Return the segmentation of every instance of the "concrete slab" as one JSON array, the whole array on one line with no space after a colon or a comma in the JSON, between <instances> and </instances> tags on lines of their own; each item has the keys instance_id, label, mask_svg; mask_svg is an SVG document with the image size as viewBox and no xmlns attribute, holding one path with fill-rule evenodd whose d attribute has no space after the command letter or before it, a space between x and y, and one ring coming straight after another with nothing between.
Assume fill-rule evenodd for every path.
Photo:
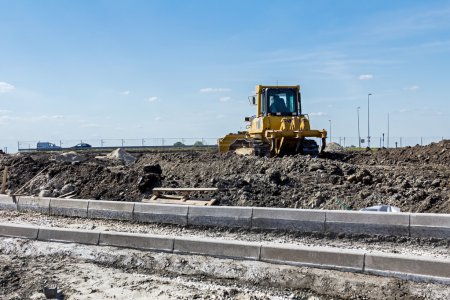
<instances>
[{"instance_id":1,"label":"concrete slab","mask_svg":"<svg viewBox=\"0 0 450 300\"><path fill-rule=\"evenodd\" d=\"M133 220L134 203L130 202L107 201L99 200L89 200L88 213L88 218L114 219L125 220Z\"/></svg>"},{"instance_id":2,"label":"concrete slab","mask_svg":"<svg viewBox=\"0 0 450 300\"><path fill-rule=\"evenodd\" d=\"M308 232L324 232L325 228L325 212L318 210L300 210L294 209L272 208L253 208L252 223L253 228L286 230Z\"/></svg>"},{"instance_id":3,"label":"concrete slab","mask_svg":"<svg viewBox=\"0 0 450 300\"><path fill-rule=\"evenodd\" d=\"M17 204L13 202L13 198L7 195L0 195L0 210L17 210Z\"/></svg>"},{"instance_id":4,"label":"concrete slab","mask_svg":"<svg viewBox=\"0 0 450 300\"><path fill-rule=\"evenodd\" d=\"M141 234L124 233L110 232L101 232L100 237L99 244L104 245L122 247L140 249L158 251L172 252L173 250L174 238L162 236Z\"/></svg>"},{"instance_id":5,"label":"concrete slab","mask_svg":"<svg viewBox=\"0 0 450 300\"><path fill-rule=\"evenodd\" d=\"M251 224L252 208L248 207L236 207L202 206L189 206L188 215L188 224L192 225L209 226L237 227L246 228L250 228Z\"/></svg>"},{"instance_id":6,"label":"concrete slab","mask_svg":"<svg viewBox=\"0 0 450 300\"><path fill-rule=\"evenodd\" d=\"M174 245L174 253L195 254L199 254L218 257L259 260L260 245L255 243L218 240L205 239L185 238L175 238Z\"/></svg>"},{"instance_id":7,"label":"concrete slab","mask_svg":"<svg viewBox=\"0 0 450 300\"><path fill-rule=\"evenodd\" d=\"M71 242L76 243L97 245L99 240L100 232L95 231L81 230L72 229L54 228L39 228L38 240L47 241Z\"/></svg>"},{"instance_id":8,"label":"concrete slab","mask_svg":"<svg viewBox=\"0 0 450 300\"><path fill-rule=\"evenodd\" d=\"M329 232L340 233L363 234L377 234L382 235L405 236L409 236L409 213L393 213L349 211L326 211L325 231Z\"/></svg>"},{"instance_id":9,"label":"concrete slab","mask_svg":"<svg viewBox=\"0 0 450 300\"><path fill-rule=\"evenodd\" d=\"M0 236L7 236L25 238L33 239L37 239L39 228L36 226L25 225L6 223L0 223Z\"/></svg>"},{"instance_id":10,"label":"concrete slab","mask_svg":"<svg viewBox=\"0 0 450 300\"><path fill-rule=\"evenodd\" d=\"M165 223L183 225L187 225L188 207L187 205L162 205L139 203L135 203L134 212L133 216L134 220L141 222L150 223Z\"/></svg>"},{"instance_id":11,"label":"concrete slab","mask_svg":"<svg viewBox=\"0 0 450 300\"><path fill-rule=\"evenodd\" d=\"M450 260L440 260L431 258L412 256L378 253L367 253L365 257L365 272L373 274L386 275L392 275L406 279L412 279L416 280L421 278L425 279L430 278L442 278L442 281L450 282Z\"/></svg>"},{"instance_id":12,"label":"concrete slab","mask_svg":"<svg viewBox=\"0 0 450 300\"><path fill-rule=\"evenodd\" d=\"M334 248L316 247L292 246L294 245L286 246L271 244L263 244L261 248L261 261L307 266L348 271L357 271L362 272L364 263L364 251L346 250L342 250Z\"/></svg>"},{"instance_id":13,"label":"concrete slab","mask_svg":"<svg viewBox=\"0 0 450 300\"><path fill-rule=\"evenodd\" d=\"M418 213L414 213L410 215L410 233L412 237L423 237L427 238L431 237L447 239L450 239L450 214L436 214Z\"/></svg>"},{"instance_id":14,"label":"concrete slab","mask_svg":"<svg viewBox=\"0 0 450 300\"><path fill-rule=\"evenodd\" d=\"M88 214L88 206L89 202L88 200L84 200L62 199L52 198L50 202L50 214L53 215L67 216L76 217L81 217L86 218Z\"/></svg>"},{"instance_id":15,"label":"concrete slab","mask_svg":"<svg viewBox=\"0 0 450 300\"><path fill-rule=\"evenodd\" d=\"M34 212L49 214L50 208L50 198L33 197L27 196L16 196L17 203L17 207L19 211Z\"/></svg>"}]
</instances>

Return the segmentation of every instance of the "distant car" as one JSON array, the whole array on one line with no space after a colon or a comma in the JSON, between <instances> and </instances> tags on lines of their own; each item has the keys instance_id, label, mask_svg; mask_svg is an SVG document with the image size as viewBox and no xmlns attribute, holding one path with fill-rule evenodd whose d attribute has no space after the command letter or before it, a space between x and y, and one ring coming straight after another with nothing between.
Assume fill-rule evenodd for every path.
<instances>
[{"instance_id":1,"label":"distant car","mask_svg":"<svg viewBox=\"0 0 450 300\"><path fill-rule=\"evenodd\" d=\"M38 142L37 145L37 150L57 150L62 149L61 147L49 142Z\"/></svg>"},{"instance_id":2,"label":"distant car","mask_svg":"<svg viewBox=\"0 0 450 300\"><path fill-rule=\"evenodd\" d=\"M78 144L71 148L79 149L89 148L93 147L89 144L85 143L80 143Z\"/></svg>"}]
</instances>

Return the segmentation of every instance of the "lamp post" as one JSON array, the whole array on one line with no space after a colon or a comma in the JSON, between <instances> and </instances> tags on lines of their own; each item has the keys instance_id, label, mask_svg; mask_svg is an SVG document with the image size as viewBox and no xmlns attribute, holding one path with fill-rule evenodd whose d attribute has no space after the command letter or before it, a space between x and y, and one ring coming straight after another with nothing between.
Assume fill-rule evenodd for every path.
<instances>
[{"instance_id":1,"label":"lamp post","mask_svg":"<svg viewBox=\"0 0 450 300\"><path fill-rule=\"evenodd\" d=\"M390 132L390 116L388 111L388 120L387 135L387 148L389 148Z\"/></svg>"},{"instance_id":2,"label":"lamp post","mask_svg":"<svg viewBox=\"0 0 450 300\"><path fill-rule=\"evenodd\" d=\"M329 121L329 125L330 129L329 130L329 134L330 140L329 140L331 144L331 137L332 139L331 132L331 120L327 120Z\"/></svg>"},{"instance_id":3,"label":"lamp post","mask_svg":"<svg viewBox=\"0 0 450 300\"><path fill-rule=\"evenodd\" d=\"M373 94L369 93L368 96L368 137L367 135L368 142L368 146L370 149L370 96Z\"/></svg>"},{"instance_id":4,"label":"lamp post","mask_svg":"<svg viewBox=\"0 0 450 300\"><path fill-rule=\"evenodd\" d=\"M357 114L358 130L358 142L359 148L361 148L361 144L360 129L360 124L359 115L360 107L357 107Z\"/></svg>"}]
</instances>

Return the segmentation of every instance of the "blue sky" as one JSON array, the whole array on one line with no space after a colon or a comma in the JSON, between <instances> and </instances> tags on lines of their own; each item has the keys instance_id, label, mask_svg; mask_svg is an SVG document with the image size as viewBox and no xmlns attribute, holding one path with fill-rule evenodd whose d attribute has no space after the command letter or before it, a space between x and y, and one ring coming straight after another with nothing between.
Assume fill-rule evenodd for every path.
<instances>
[{"instance_id":1,"label":"blue sky","mask_svg":"<svg viewBox=\"0 0 450 300\"><path fill-rule=\"evenodd\" d=\"M16 140L41 140L162 137L216 137L245 128L244 117L254 115L254 107L250 106L247 99L257 84L272 84L301 85L304 111L310 114L313 128L328 128L331 118L333 136L355 137L357 133L356 107L361 106L361 135L367 135L367 94L371 92L371 136L379 136L387 130L387 112L391 114L391 137L449 137L450 117L450 3L446 1L276 1L199 1L118 1L56 1L14 1L0 0L0 146L15 145Z\"/></svg>"}]
</instances>

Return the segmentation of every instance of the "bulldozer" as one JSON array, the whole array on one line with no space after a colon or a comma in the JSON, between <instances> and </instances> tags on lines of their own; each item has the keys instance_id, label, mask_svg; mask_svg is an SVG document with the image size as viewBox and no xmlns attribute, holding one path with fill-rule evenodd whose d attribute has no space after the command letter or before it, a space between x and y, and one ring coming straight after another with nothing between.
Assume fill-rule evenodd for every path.
<instances>
[{"instance_id":1,"label":"bulldozer","mask_svg":"<svg viewBox=\"0 0 450 300\"><path fill-rule=\"evenodd\" d=\"M233 152L244 155L268 156L269 157L298 154L299 153L304 154L319 155L319 147L316 141L308 138L319 138L322 140L320 152L324 151L326 144L327 132L325 129L321 130L312 130L310 124L309 116L302 113L302 105L301 100L300 85L292 86L275 86L257 85L255 95L249 97L250 104L256 106L256 115L251 117L246 117L245 121L249 123L246 127L247 131L241 131L237 133L231 133L218 140L218 144L219 152Z\"/></svg>"}]
</instances>

